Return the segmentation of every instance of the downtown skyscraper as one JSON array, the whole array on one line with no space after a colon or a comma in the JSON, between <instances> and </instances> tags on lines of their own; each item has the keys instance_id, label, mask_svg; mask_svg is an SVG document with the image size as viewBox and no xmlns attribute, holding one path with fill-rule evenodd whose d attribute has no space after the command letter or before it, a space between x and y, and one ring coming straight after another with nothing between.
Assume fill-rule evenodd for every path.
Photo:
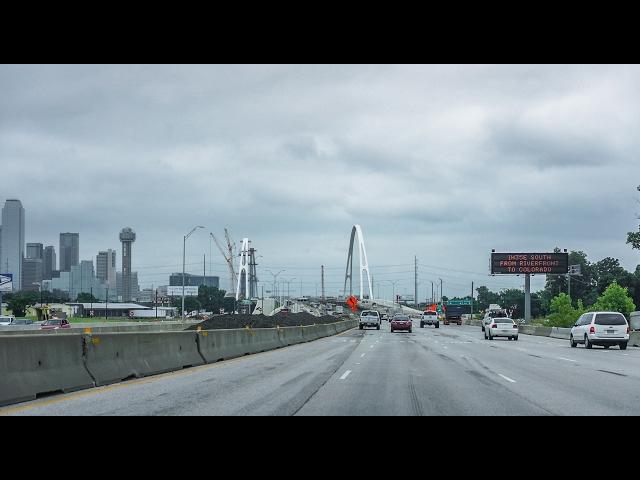
<instances>
[{"instance_id":1,"label":"downtown skyscraper","mask_svg":"<svg viewBox=\"0 0 640 480\"><path fill-rule=\"evenodd\" d=\"M79 265L79 233L60 233L60 246L59 250L60 260L60 271L65 272L71 272L71 267Z\"/></svg>"},{"instance_id":2,"label":"downtown skyscraper","mask_svg":"<svg viewBox=\"0 0 640 480\"><path fill-rule=\"evenodd\" d=\"M25 256L25 211L20 200L10 199L5 202L2 212L2 229L0 245L0 273L7 273L13 275L13 280L14 290L20 290L22 283L22 276L23 260Z\"/></svg>"}]
</instances>

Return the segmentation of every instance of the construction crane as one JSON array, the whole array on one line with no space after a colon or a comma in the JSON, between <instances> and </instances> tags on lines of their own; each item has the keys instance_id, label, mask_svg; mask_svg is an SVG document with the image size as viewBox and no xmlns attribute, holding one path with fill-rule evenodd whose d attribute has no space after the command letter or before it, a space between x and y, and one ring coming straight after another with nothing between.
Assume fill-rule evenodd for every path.
<instances>
[{"instance_id":1,"label":"construction crane","mask_svg":"<svg viewBox=\"0 0 640 480\"><path fill-rule=\"evenodd\" d=\"M227 242L227 246L228 252L225 252L225 248L212 232L210 234L217 246L219 250L226 262L228 266L230 274L230 287L228 291L227 290L227 295L231 295L235 291L235 287L237 280L237 275L234 268L233 263L235 255L234 254L234 249L235 245L231 242L230 236L227 229L225 227L225 235Z\"/></svg>"}]
</instances>

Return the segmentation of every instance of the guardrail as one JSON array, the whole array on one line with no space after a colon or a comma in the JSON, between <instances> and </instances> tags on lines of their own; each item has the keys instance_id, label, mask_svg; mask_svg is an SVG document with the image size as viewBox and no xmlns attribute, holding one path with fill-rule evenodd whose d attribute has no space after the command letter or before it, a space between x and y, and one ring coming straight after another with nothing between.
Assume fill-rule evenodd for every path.
<instances>
[{"instance_id":1,"label":"guardrail","mask_svg":"<svg viewBox=\"0 0 640 480\"><path fill-rule=\"evenodd\" d=\"M89 334L25 335L12 335L0 336L0 406L36 399L37 395L60 392L64 393L182 369L307 342L334 335L356 327L359 320L349 320L330 324L270 329L255 329L157 332L93 332Z\"/></svg>"}]
</instances>

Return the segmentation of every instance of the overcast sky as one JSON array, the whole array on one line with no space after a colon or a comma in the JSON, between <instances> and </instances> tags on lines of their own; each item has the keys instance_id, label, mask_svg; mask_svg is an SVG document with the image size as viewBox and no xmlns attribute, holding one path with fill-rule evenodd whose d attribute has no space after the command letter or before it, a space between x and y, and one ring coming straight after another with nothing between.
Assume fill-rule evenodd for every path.
<instances>
[{"instance_id":1,"label":"overcast sky","mask_svg":"<svg viewBox=\"0 0 640 480\"><path fill-rule=\"evenodd\" d=\"M395 292L413 293L413 260L418 255L421 298L431 293L431 281L442 277L446 296L469 293L472 281L496 289L523 284L521 277L487 277L490 251L550 251L556 246L586 252L592 262L611 255L632 271L640 261L640 256L626 244L626 232L637 229L636 185L640 184L640 68L636 66L137 66L1 66L0 71L0 200L19 198L26 209L26 241L57 245L59 232L80 232L81 259L94 259L99 249L115 248L120 262L119 230L130 225L138 234L132 259L143 287L165 285L170 272L182 269L182 238L195 224L207 226L187 241L188 272L202 273L203 254L210 255L209 231L221 237L228 226L237 242L248 236L259 253L259 280L272 281L266 267L292 281L295 292L314 293L324 264L329 295L342 291L350 231L354 224L361 224L375 281L399 280ZM214 245L213 270L227 287L227 270ZM390 282L380 284L380 296L392 297ZM545 277L535 277L533 289L541 288Z\"/></svg>"}]
</instances>

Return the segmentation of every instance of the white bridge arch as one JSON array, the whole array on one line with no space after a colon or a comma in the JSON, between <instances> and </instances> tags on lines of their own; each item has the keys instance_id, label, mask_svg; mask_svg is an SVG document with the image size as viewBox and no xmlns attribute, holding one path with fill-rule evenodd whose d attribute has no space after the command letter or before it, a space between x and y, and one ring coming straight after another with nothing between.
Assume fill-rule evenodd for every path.
<instances>
[{"instance_id":1,"label":"white bridge arch","mask_svg":"<svg viewBox=\"0 0 640 480\"><path fill-rule=\"evenodd\" d=\"M344 295L353 295L353 255L354 241L357 235L358 242L359 258L360 296L359 297L360 301L365 298L365 285L363 282L363 276L366 272L367 281L366 285L368 288L368 299L374 299L373 295L372 286L363 234L360 225L355 225L352 229L349 249L345 276L344 291ZM349 283L349 288L347 291L347 283Z\"/></svg>"}]
</instances>

